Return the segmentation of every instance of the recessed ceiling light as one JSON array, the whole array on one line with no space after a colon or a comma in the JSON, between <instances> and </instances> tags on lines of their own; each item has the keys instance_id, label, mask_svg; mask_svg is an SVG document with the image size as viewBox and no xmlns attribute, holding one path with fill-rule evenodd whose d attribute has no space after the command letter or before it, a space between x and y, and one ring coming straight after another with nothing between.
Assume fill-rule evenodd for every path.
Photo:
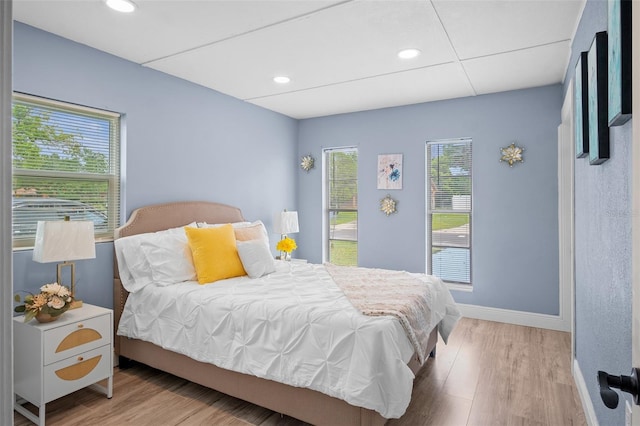
<instances>
[{"instance_id":1,"label":"recessed ceiling light","mask_svg":"<svg viewBox=\"0 0 640 426\"><path fill-rule=\"evenodd\" d=\"M404 59L411 59L416 57L420 55L421 51L415 48L408 48L410 49L405 49L398 52L398 57Z\"/></svg>"},{"instance_id":2,"label":"recessed ceiling light","mask_svg":"<svg viewBox=\"0 0 640 426\"><path fill-rule=\"evenodd\" d=\"M136 9L136 5L132 2L128 0L106 0L106 5L115 10L121 12L128 13L132 12Z\"/></svg>"},{"instance_id":3,"label":"recessed ceiling light","mask_svg":"<svg viewBox=\"0 0 640 426\"><path fill-rule=\"evenodd\" d=\"M286 76L277 76L273 78L273 81L280 84L286 84L290 82L290 78Z\"/></svg>"}]
</instances>

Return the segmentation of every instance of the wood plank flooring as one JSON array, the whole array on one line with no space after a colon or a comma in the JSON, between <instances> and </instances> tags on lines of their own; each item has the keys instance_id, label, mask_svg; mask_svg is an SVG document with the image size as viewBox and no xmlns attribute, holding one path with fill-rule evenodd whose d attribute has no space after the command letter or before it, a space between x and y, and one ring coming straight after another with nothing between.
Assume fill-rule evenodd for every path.
<instances>
[{"instance_id":1,"label":"wood plank flooring","mask_svg":"<svg viewBox=\"0 0 640 426\"><path fill-rule=\"evenodd\" d=\"M472 319L462 319L451 336L447 346L439 342L436 359L430 359L415 380L412 401L403 418L388 421L389 426L429 425L440 426L476 425L480 426L515 425L587 425L570 370L570 334L566 333ZM126 425L223 425L300 426L304 423L150 368L137 364L128 370L116 369L114 380L114 397L110 400L89 388L48 403L46 423L50 426ZM15 412L15 426L31 425L27 419Z\"/></svg>"}]
</instances>

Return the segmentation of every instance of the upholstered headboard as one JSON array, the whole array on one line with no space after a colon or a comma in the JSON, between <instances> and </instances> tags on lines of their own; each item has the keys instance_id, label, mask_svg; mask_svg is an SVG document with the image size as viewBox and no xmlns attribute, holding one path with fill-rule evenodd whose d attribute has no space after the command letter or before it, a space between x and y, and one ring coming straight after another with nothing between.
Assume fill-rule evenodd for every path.
<instances>
[{"instance_id":1,"label":"upholstered headboard","mask_svg":"<svg viewBox=\"0 0 640 426\"><path fill-rule=\"evenodd\" d=\"M218 203L201 201L187 201L146 206L134 210L126 223L115 231L115 239L132 235L149 232L154 232L184 225L192 222L223 223L239 222L244 220L240 208Z\"/></svg>"},{"instance_id":2,"label":"upholstered headboard","mask_svg":"<svg viewBox=\"0 0 640 426\"><path fill-rule=\"evenodd\" d=\"M203 201L186 201L146 206L134 210L126 223L121 227L115 230L114 239L139 234L159 231L182 226L194 222L206 222L211 224L220 223L231 223L245 221L239 208L223 204ZM116 256L114 254L114 310L115 330L117 327L128 293L121 284ZM118 339L116 339L116 353L119 353Z\"/></svg>"}]
</instances>

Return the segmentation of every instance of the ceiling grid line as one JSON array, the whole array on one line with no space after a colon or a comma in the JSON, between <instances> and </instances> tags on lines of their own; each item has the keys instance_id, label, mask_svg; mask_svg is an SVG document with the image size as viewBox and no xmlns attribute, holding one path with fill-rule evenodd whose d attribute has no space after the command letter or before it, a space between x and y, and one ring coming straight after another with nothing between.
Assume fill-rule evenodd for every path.
<instances>
[{"instance_id":1,"label":"ceiling grid line","mask_svg":"<svg viewBox=\"0 0 640 426\"><path fill-rule=\"evenodd\" d=\"M342 6L357 0L343 0L341 2L295 16L275 22L256 28L251 29L241 33L231 35L227 37L216 40L176 52L159 57L140 63L141 65L146 66L151 63L201 49L220 43L228 41L255 33L274 27L301 19L304 19L327 10Z\"/></svg>"},{"instance_id":2,"label":"ceiling grid line","mask_svg":"<svg viewBox=\"0 0 640 426\"><path fill-rule=\"evenodd\" d=\"M438 19L443 29L449 43L456 57L457 62L460 66L468 83L471 88L473 96L477 96L478 93L466 69L460 59L460 57L450 36L443 21L433 0L430 0L431 4Z\"/></svg>"},{"instance_id":3,"label":"ceiling grid line","mask_svg":"<svg viewBox=\"0 0 640 426\"><path fill-rule=\"evenodd\" d=\"M453 63L452 60L448 62L440 63L426 66L406 69L391 72L382 74L372 75L355 79L333 82L328 84L288 91L287 93L292 93L301 92L345 84L387 76L425 69ZM247 98L242 100L250 101L267 98L280 95L282 93L276 93L274 94L269 94L252 98Z\"/></svg>"},{"instance_id":4,"label":"ceiling grid line","mask_svg":"<svg viewBox=\"0 0 640 426\"><path fill-rule=\"evenodd\" d=\"M568 42L572 41L569 39L560 40L531 46L530 46L509 50L503 51L472 57L465 58L460 60L460 62L470 61L478 59L489 58L495 56L525 51L530 49L534 49Z\"/></svg>"}]
</instances>

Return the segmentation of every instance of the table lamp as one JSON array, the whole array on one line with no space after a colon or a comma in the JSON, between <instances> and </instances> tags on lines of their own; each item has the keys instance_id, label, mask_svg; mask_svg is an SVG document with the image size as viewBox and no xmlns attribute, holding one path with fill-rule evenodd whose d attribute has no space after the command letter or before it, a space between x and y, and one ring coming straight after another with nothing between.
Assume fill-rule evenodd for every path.
<instances>
[{"instance_id":1,"label":"table lamp","mask_svg":"<svg viewBox=\"0 0 640 426\"><path fill-rule=\"evenodd\" d=\"M289 211L285 210L281 212L276 214L274 220L274 228L275 232L281 235L281 240L284 240L287 236L287 234L299 232L298 215L296 211ZM290 253L281 252L280 259L286 260L290 259Z\"/></svg>"},{"instance_id":2,"label":"table lamp","mask_svg":"<svg viewBox=\"0 0 640 426\"><path fill-rule=\"evenodd\" d=\"M283 239L290 233L295 233L299 232L298 215L296 211L290 211L284 210L283 212L277 213L274 219L274 228L275 232L281 235L281 239Z\"/></svg>"},{"instance_id":3,"label":"table lamp","mask_svg":"<svg viewBox=\"0 0 640 426\"><path fill-rule=\"evenodd\" d=\"M33 254L33 260L40 263L61 262L57 266L57 282L62 285L62 271L63 267L69 267L71 279L70 290L74 300L70 309L82 307L82 301L76 299L75 278L75 260L95 258L94 222L90 221L66 221L38 221Z\"/></svg>"}]
</instances>

